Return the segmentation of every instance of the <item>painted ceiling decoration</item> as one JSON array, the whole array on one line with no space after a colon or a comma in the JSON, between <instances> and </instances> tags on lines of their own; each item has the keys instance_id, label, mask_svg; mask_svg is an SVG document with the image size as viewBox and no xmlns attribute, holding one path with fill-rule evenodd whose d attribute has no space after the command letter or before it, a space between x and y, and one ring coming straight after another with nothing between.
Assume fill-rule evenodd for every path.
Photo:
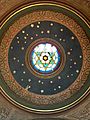
<instances>
[{"instance_id":1,"label":"painted ceiling decoration","mask_svg":"<svg viewBox=\"0 0 90 120\"><path fill-rule=\"evenodd\" d=\"M21 108L25 110L39 113L46 114L63 111L70 108L80 102L89 93L90 81L90 41L89 39L90 35L88 21L81 16L82 15L78 13L74 9L59 3L41 2L43 3L37 3L32 5L22 6L22 8L16 11L2 24L0 33L1 37L0 46L0 80L1 88L3 93L12 103Z\"/></svg>"}]
</instances>

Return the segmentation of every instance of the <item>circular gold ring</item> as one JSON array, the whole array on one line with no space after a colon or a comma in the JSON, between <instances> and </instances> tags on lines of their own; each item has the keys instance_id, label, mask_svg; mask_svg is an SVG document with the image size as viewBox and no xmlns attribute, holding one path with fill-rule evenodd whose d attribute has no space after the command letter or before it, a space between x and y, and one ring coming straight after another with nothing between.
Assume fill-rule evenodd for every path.
<instances>
[{"instance_id":1,"label":"circular gold ring","mask_svg":"<svg viewBox=\"0 0 90 120\"><path fill-rule=\"evenodd\" d=\"M37 40L36 39L33 43L32 41L32 45L31 43L27 49L25 57L25 62L27 67L30 71L31 73L40 78L45 78L43 79L51 78L59 74L63 69L65 65L66 59L66 57L65 52L63 48L59 43L59 42L56 41L49 38L41 38ZM44 42L48 42L54 45L58 48L59 51L60 49L61 57L61 61L58 69L53 72L52 72L49 74L50 73L46 74L40 73L36 71L35 70L30 63L29 56L31 53L34 47L38 44L43 43Z\"/></svg>"}]
</instances>

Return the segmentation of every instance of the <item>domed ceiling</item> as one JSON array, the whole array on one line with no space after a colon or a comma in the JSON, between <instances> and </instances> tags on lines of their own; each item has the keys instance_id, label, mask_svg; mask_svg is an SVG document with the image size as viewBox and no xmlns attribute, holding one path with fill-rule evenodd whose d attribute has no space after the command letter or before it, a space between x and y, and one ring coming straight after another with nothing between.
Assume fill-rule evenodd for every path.
<instances>
[{"instance_id":1,"label":"domed ceiling","mask_svg":"<svg viewBox=\"0 0 90 120\"><path fill-rule=\"evenodd\" d=\"M66 5L58 3L52 2L41 2L39 3L35 3L24 6L11 14L3 23L1 27L0 60L0 82L2 91L12 103L21 108L28 111L36 112L42 114L46 114L63 111L70 108L78 103L89 93L90 79L90 43L89 38L90 36L88 20L82 15L78 12L72 8Z\"/></svg>"}]
</instances>

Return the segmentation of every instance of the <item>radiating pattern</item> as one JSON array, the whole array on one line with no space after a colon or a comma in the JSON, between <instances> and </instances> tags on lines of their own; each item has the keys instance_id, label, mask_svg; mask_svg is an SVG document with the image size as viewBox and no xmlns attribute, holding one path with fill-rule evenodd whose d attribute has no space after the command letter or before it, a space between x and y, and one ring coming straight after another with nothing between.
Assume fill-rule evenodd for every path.
<instances>
[{"instance_id":1,"label":"radiating pattern","mask_svg":"<svg viewBox=\"0 0 90 120\"><path fill-rule=\"evenodd\" d=\"M48 72L53 71L58 63L59 60L60 62L60 56L58 52L56 47L48 43L44 43L46 44L40 44L34 48L33 52L32 53L32 61L33 65L36 69L41 71L42 72Z\"/></svg>"}]
</instances>

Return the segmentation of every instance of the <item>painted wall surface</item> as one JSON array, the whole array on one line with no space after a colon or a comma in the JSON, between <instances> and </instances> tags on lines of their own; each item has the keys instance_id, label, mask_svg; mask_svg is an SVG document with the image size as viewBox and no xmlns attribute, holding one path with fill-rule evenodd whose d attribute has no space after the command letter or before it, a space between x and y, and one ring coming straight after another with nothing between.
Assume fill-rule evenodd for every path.
<instances>
[{"instance_id":1,"label":"painted wall surface","mask_svg":"<svg viewBox=\"0 0 90 120\"><path fill-rule=\"evenodd\" d=\"M81 103L69 110L61 113L49 115L39 115L30 113L22 110L18 108L13 105L8 101L4 98L2 94L0 94L0 120L41 120L45 118L45 120L90 120L90 97L88 94L87 98L84 99ZM1 20L5 17L6 13L10 12L11 11L17 7L23 4L28 2L33 1L33 0L0 0L0 20ZM89 20L90 18L90 0L64 0L66 1L62 0L57 0L57 1L65 3L72 6L83 13ZM38 1L36 0L34 0L34 1Z\"/></svg>"}]
</instances>

